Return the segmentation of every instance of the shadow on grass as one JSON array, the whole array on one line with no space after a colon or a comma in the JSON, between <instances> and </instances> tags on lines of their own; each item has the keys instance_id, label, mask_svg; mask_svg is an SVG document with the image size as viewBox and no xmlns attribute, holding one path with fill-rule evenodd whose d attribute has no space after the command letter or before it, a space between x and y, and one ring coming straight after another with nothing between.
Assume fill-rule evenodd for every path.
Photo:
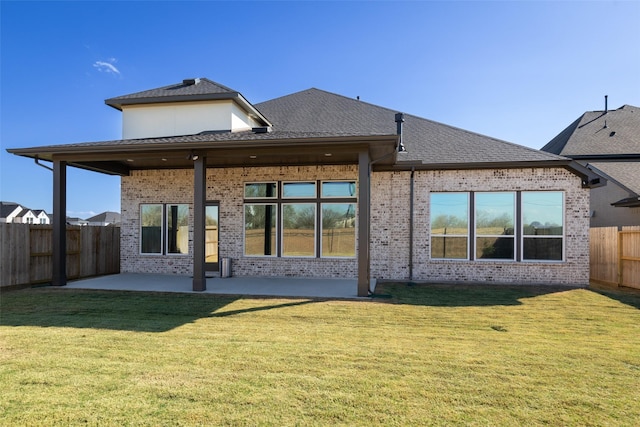
<instances>
[{"instance_id":1,"label":"shadow on grass","mask_svg":"<svg viewBox=\"0 0 640 427\"><path fill-rule=\"evenodd\" d=\"M121 330L143 332L164 332L203 318L231 316L248 312L261 311L311 303L316 301L307 300L254 307L245 310L219 311L242 297L236 296L202 295L171 293L158 293L37 288L2 293L0 300L0 326L11 326L67 327Z\"/></svg>"},{"instance_id":2,"label":"shadow on grass","mask_svg":"<svg viewBox=\"0 0 640 427\"><path fill-rule=\"evenodd\" d=\"M375 301L403 304L443 307L490 306L500 306L521 305L521 299L554 293L567 291L575 288L555 286L511 285L461 284L418 284L411 282L383 282L377 284L373 297Z\"/></svg>"},{"instance_id":3,"label":"shadow on grass","mask_svg":"<svg viewBox=\"0 0 640 427\"><path fill-rule=\"evenodd\" d=\"M594 283L589 284L589 290L618 301L622 303L640 310L640 289L629 288L612 286Z\"/></svg>"}]
</instances>

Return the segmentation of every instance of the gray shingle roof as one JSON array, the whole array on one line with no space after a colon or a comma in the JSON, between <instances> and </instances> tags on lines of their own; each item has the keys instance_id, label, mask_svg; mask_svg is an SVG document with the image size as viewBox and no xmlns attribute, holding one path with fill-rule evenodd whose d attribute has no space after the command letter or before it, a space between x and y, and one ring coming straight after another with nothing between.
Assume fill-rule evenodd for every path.
<instances>
[{"instance_id":1,"label":"gray shingle roof","mask_svg":"<svg viewBox=\"0 0 640 427\"><path fill-rule=\"evenodd\" d=\"M396 137L395 110L313 88L252 105L237 92L207 79L200 79L197 84L178 84L118 97L105 101L110 105L118 108L127 103L170 102L189 99L223 99L215 96L227 97L264 116L266 123L272 123L272 131L267 133L243 132L215 132L192 135L126 140L119 140L57 145L10 151L17 154L31 156L35 153L46 159L44 153L64 152L76 150L99 152L114 152L125 149L183 149L206 148L207 143L215 144L227 141L246 142L249 146L253 142L279 141L293 144L299 141L320 141L324 138L334 138L351 137ZM567 162L566 158L489 137L405 113L403 128L403 142L408 152L398 155L398 162L417 162L432 168L450 165L461 167L491 166L498 163L501 167L524 162Z\"/></svg>"},{"instance_id":2,"label":"gray shingle roof","mask_svg":"<svg viewBox=\"0 0 640 427\"><path fill-rule=\"evenodd\" d=\"M312 88L255 105L274 124L274 129L288 131L366 134L396 134L395 115L397 111L316 89ZM562 159L557 156L411 115L406 113L403 127L403 142L407 150L398 160L419 161L436 164L459 163L535 161L546 161Z\"/></svg>"},{"instance_id":3,"label":"gray shingle roof","mask_svg":"<svg viewBox=\"0 0 640 427\"><path fill-rule=\"evenodd\" d=\"M227 97L230 99L238 95L239 92L205 78L200 78L196 79L186 79L182 83L170 85L162 87L107 99L104 103L119 109L121 105L126 104L149 102L149 100L158 101L162 99L183 99L187 100L192 98L211 97L215 99L219 99Z\"/></svg>"},{"instance_id":4,"label":"gray shingle roof","mask_svg":"<svg viewBox=\"0 0 640 427\"><path fill-rule=\"evenodd\" d=\"M13 202L0 202L0 218L5 218L9 215L19 207L21 207L22 206L18 204Z\"/></svg>"},{"instance_id":5,"label":"gray shingle roof","mask_svg":"<svg viewBox=\"0 0 640 427\"><path fill-rule=\"evenodd\" d=\"M602 111L591 111L585 113L544 146L541 150L570 157L574 156L595 155L602 155L606 156L626 154L640 154L640 108L629 105L624 105L618 109L606 112Z\"/></svg>"},{"instance_id":6,"label":"gray shingle roof","mask_svg":"<svg viewBox=\"0 0 640 427\"><path fill-rule=\"evenodd\" d=\"M633 192L636 196L640 195L640 165L636 162L596 162L592 163L589 163L590 167L594 167L609 177L625 187L631 192Z\"/></svg>"}]
</instances>

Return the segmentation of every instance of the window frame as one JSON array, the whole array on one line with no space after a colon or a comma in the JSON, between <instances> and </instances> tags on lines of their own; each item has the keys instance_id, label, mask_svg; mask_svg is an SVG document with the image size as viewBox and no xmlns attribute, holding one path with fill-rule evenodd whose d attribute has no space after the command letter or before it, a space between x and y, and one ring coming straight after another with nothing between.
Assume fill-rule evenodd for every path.
<instances>
[{"instance_id":1,"label":"window frame","mask_svg":"<svg viewBox=\"0 0 640 427\"><path fill-rule=\"evenodd\" d=\"M319 257L327 259L350 259L355 258L357 254L356 247L357 225L357 202L337 202L330 199L324 199L325 201L320 203L319 221L320 223L320 232L318 237L320 245L319 250ZM353 255L347 255L343 256L337 255L324 255L324 246L323 242L324 240L324 205L338 205L340 204L349 205L353 206L354 231L353 246Z\"/></svg>"},{"instance_id":2,"label":"window frame","mask_svg":"<svg viewBox=\"0 0 640 427\"><path fill-rule=\"evenodd\" d=\"M169 231L168 221L169 217L167 211L170 206L180 206L182 205L187 207L187 233L191 233L192 229L190 216L191 206L189 203L139 203L139 256L153 256L184 257L189 256L191 252L189 243L191 239L187 236L187 249L185 253L178 253L170 252L168 247L169 243L168 233ZM160 252L143 252L142 211L145 206L159 206L161 210L160 241Z\"/></svg>"},{"instance_id":3,"label":"window frame","mask_svg":"<svg viewBox=\"0 0 640 427\"><path fill-rule=\"evenodd\" d=\"M472 202L472 196L470 192L460 192L445 191L441 192L430 192L429 199L429 257L431 260L454 261L469 261L471 258L471 254L473 249L471 243L471 222L470 213L473 209ZM454 234L450 235L444 234L432 234L433 216L433 202L432 195L443 195L445 194L466 194L467 230L466 234ZM445 238L449 237L460 238L466 238L466 258L457 258L435 257L433 255L433 237Z\"/></svg>"},{"instance_id":4,"label":"window frame","mask_svg":"<svg viewBox=\"0 0 640 427\"><path fill-rule=\"evenodd\" d=\"M517 261L517 241L516 237L517 231L517 210L516 206L518 201L515 191L483 191L481 192L474 192L472 193L474 209L473 216L473 247L474 251L472 260L476 261L485 262L502 262ZM511 194L513 203L512 208L513 234L509 235L502 235L482 234L478 233L478 206L477 199L478 195L487 195L490 194ZM512 240L513 244L513 254L511 258L481 258L477 256L478 244L478 240L481 238L508 238Z\"/></svg>"},{"instance_id":5,"label":"window frame","mask_svg":"<svg viewBox=\"0 0 640 427\"><path fill-rule=\"evenodd\" d=\"M308 259L312 258L345 259L355 259L357 255L357 233L354 233L353 246L354 256L322 256L322 235L323 231L322 220L322 206L326 203L332 204L347 203L355 205L356 227L357 229L357 208L358 204L357 189L357 179L338 179L334 180L302 180L298 181L292 180L270 181L248 181L243 183L243 190L247 184L276 183L277 197L243 197L243 206L254 205L266 204L271 205L276 205L276 253L271 255L246 255L246 225L243 218L243 254L248 257L289 258L297 258ZM314 206L314 254L301 256L293 255L285 255L284 242L284 205L309 204ZM346 197L337 196L327 197L322 197L322 185L326 182L343 182L355 185L354 196ZM302 184L301 183L314 184L314 196L298 195L292 195L284 196L284 185L289 184Z\"/></svg>"},{"instance_id":6,"label":"window frame","mask_svg":"<svg viewBox=\"0 0 640 427\"><path fill-rule=\"evenodd\" d=\"M559 193L561 197L561 207L562 233L558 235L533 235L525 234L525 229L524 216L525 214L524 203L521 199L520 224L521 222L520 234L521 261L528 263L557 263L566 262L566 192L559 190L533 191L523 191L521 195L535 193ZM561 239L561 259L524 259L524 239Z\"/></svg>"},{"instance_id":7,"label":"window frame","mask_svg":"<svg viewBox=\"0 0 640 427\"><path fill-rule=\"evenodd\" d=\"M274 203L273 200L271 203L267 202L243 203L243 256L248 257L264 258L265 257L269 258L273 258L278 256L278 228L279 214L278 203ZM247 254L246 216L246 209L251 206L273 206L275 218L274 223L276 229L273 237L276 239L275 245L275 249L273 254Z\"/></svg>"},{"instance_id":8,"label":"window frame","mask_svg":"<svg viewBox=\"0 0 640 427\"><path fill-rule=\"evenodd\" d=\"M566 190L518 190L516 191L467 191L463 192L441 191L429 191L429 261L474 261L487 262L550 263L561 263L566 262ZM486 194L489 193L513 193L515 197L514 202L514 232L513 236L514 248L514 258L477 258L476 249L478 237L486 237L490 235L477 235L477 213L476 202L477 194ZM452 237L464 235L455 235L433 234L433 211L432 196L439 194L457 194L463 193L467 195L467 219L468 231L466 236L467 240L467 258L438 258L433 256L433 237ZM525 234L524 216L525 212L523 199L529 193L557 193L561 195L561 219L562 234L536 236ZM525 239L531 238L544 239L561 239L561 259L526 259L524 252Z\"/></svg>"},{"instance_id":9,"label":"window frame","mask_svg":"<svg viewBox=\"0 0 640 427\"><path fill-rule=\"evenodd\" d=\"M280 230L280 245L281 243L280 257L285 258L316 258L318 254L318 235L317 231L318 227L318 203L309 201L305 202L297 201L293 202L287 199L287 202L283 202L280 206L281 211ZM313 254L309 255L289 255L285 253L285 231L286 229L284 225L285 221L285 206L311 206L313 209ZM311 229L302 229L306 231Z\"/></svg>"},{"instance_id":10,"label":"window frame","mask_svg":"<svg viewBox=\"0 0 640 427\"><path fill-rule=\"evenodd\" d=\"M278 183L275 181L257 181L253 182L243 182L243 200L249 200L268 199L272 200L274 199L278 199L279 192L278 189ZM264 184L266 185L273 184L275 189L275 194L271 196L254 196L246 197L246 191L247 185L255 185L257 184Z\"/></svg>"},{"instance_id":11,"label":"window frame","mask_svg":"<svg viewBox=\"0 0 640 427\"><path fill-rule=\"evenodd\" d=\"M163 232L165 219L164 212L164 205L161 203L141 203L139 207L139 255L150 256L163 256L164 240L164 234ZM143 252L143 219L142 221L143 213L142 211L145 206L160 206L160 244L158 252Z\"/></svg>"},{"instance_id":12,"label":"window frame","mask_svg":"<svg viewBox=\"0 0 640 427\"><path fill-rule=\"evenodd\" d=\"M164 241L164 254L168 256L189 256L189 242L190 224L189 217L190 211L188 203L165 203L164 206L164 231L163 235ZM169 247L170 240L169 237L170 228L169 221L170 220L169 209L174 206L177 207L178 212L181 206L186 206L187 232L187 243L186 252L170 252ZM179 222L180 216L179 216L177 221ZM176 233L176 240L177 238L177 231ZM180 227L178 224L178 228Z\"/></svg>"}]
</instances>

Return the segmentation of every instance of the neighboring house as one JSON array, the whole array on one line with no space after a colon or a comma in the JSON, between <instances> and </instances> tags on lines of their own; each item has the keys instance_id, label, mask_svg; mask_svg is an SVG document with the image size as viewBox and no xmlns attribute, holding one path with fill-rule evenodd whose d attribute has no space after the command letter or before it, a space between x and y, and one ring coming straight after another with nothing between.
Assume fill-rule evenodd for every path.
<instances>
[{"instance_id":1,"label":"neighboring house","mask_svg":"<svg viewBox=\"0 0 640 427\"><path fill-rule=\"evenodd\" d=\"M10 202L0 202L0 222L5 223L20 222L15 220L18 215L22 212L23 208L22 206L16 203Z\"/></svg>"},{"instance_id":2,"label":"neighboring house","mask_svg":"<svg viewBox=\"0 0 640 427\"><path fill-rule=\"evenodd\" d=\"M50 224L50 218L46 213L44 210L33 210L33 214L35 215L35 223L38 224L44 225L46 224Z\"/></svg>"},{"instance_id":3,"label":"neighboring house","mask_svg":"<svg viewBox=\"0 0 640 427\"><path fill-rule=\"evenodd\" d=\"M69 225L80 226L84 226L88 225L88 221L80 218L78 217L67 217L66 220L66 224Z\"/></svg>"},{"instance_id":4,"label":"neighboring house","mask_svg":"<svg viewBox=\"0 0 640 427\"><path fill-rule=\"evenodd\" d=\"M572 158L606 178L608 185L591 189L591 227L640 225L640 108L629 105L624 105L615 110L594 111L586 112L542 148L544 151Z\"/></svg>"},{"instance_id":5,"label":"neighboring house","mask_svg":"<svg viewBox=\"0 0 640 427\"><path fill-rule=\"evenodd\" d=\"M107 211L102 213L86 219L87 225L94 226L101 226L118 225L120 222L120 214L116 212L111 212Z\"/></svg>"},{"instance_id":6,"label":"neighboring house","mask_svg":"<svg viewBox=\"0 0 640 427\"><path fill-rule=\"evenodd\" d=\"M0 222L9 223L40 224L50 224L49 216L42 210L32 210L24 207L16 203L10 202L0 202Z\"/></svg>"},{"instance_id":7,"label":"neighboring house","mask_svg":"<svg viewBox=\"0 0 640 427\"><path fill-rule=\"evenodd\" d=\"M231 258L235 276L358 278L358 295L367 296L375 279L457 282L560 284L586 286L589 280L589 188L598 176L569 159L503 141L317 89L309 89L253 105L238 92L206 79L189 79L177 84L105 100L106 104L123 112L123 139L7 150L15 154L54 162L54 206L64 210L67 165L121 176L121 272L193 274L193 290L206 289L206 270L218 271L219 257ZM55 223L54 284L64 284L64 223Z\"/></svg>"},{"instance_id":8,"label":"neighboring house","mask_svg":"<svg viewBox=\"0 0 640 427\"><path fill-rule=\"evenodd\" d=\"M14 222L19 222L25 224L35 224L36 222L36 215L29 209L24 209L15 217Z\"/></svg>"}]
</instances>

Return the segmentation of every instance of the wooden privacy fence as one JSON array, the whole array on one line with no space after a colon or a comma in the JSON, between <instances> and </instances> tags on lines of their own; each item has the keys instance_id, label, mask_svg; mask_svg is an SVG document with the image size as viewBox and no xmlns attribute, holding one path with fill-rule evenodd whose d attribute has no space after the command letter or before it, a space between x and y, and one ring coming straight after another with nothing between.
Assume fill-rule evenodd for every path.
<instances>
[{"instance_id":1,"label":"wooden privacy fence","mask_svg":"<svg viewBox=\"0 0 640 427\"><path fill-rule=\"evenodd\" d=\"M0 287L27 285L51 282L53 268L52 264L53 232L52 226L48 225L13 224L0 223ZM67 242L66 267L67 279L74 279L108 274L119 273L120 267L120 228L111 226L104 227L90 226L67 226L66 236Z\"/></svg>"},{"instance_id":2,"label":"wooden privacy fence","mask_svg":"<svg viewBox=\"0 0 640 427\"><path fill-rule=\"evenodd\" d=\"M590 279L597 282L640 289L640 226L630 226L628 227L603 227L590 229Z\"/></svg>"}]
</instances>

